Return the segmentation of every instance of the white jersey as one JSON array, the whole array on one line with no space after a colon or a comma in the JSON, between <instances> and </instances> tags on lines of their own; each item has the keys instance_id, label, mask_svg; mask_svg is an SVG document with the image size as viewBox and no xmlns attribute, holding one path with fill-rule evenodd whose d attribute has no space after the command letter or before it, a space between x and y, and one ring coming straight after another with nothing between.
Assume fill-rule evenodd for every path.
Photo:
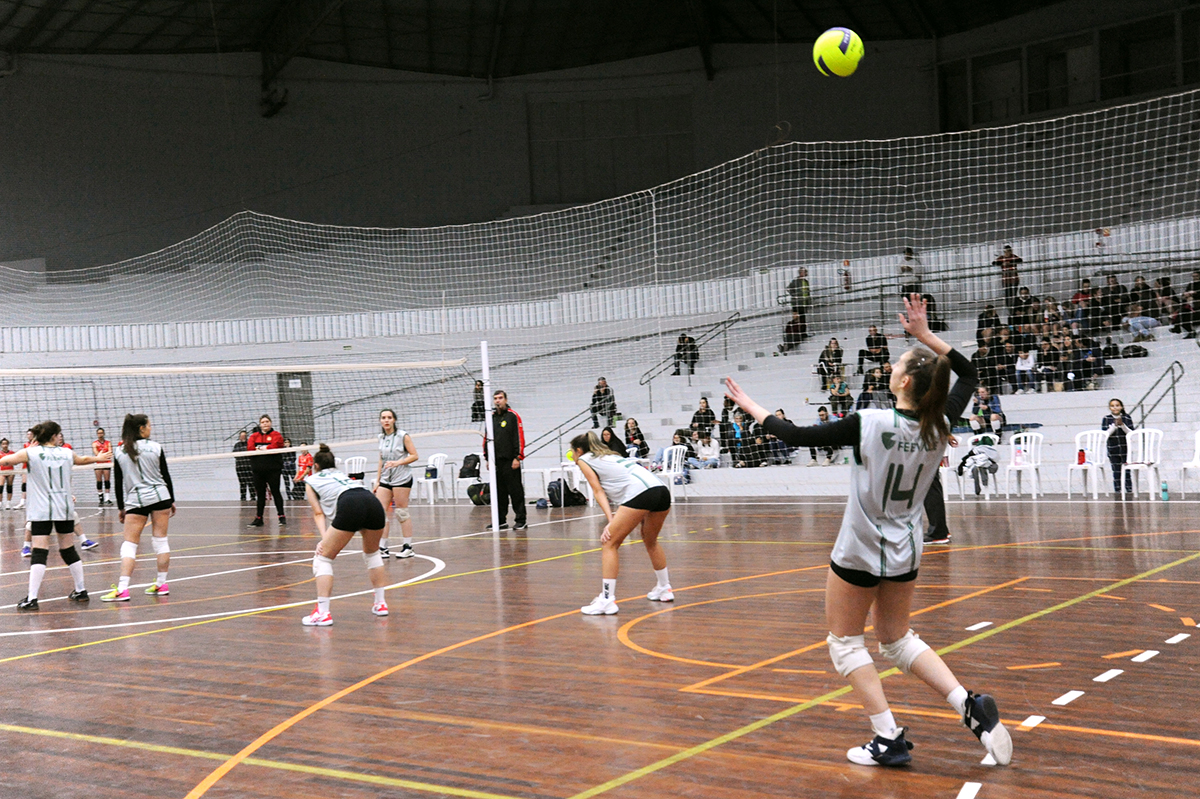
<instances>
[{"instance_id":1,"label":"white jersey","mask_svg":"<svg viewBox=\"0 0 1200 799\"><path fill-rule=\"evenodd\" d=\"M396 430L392 435L379 434L379 447L381 459L381 463L403 459L408 453L403 440L407 434L404 430ZM391 468L382 467L380 475L380 482L387 485L396 486L407 482L412 476L409 463Z\"/></svg>"},{"instance_id":2,"label":"white jersey","mask_svg":"<svg viewBox=\"0 0 1200 799\"><path fill-rule=\"evenodd\" d=\"M325 469L308 476L304 483L316 492L322 512L330 521L336 514L337 500L345 491L356 488L365 488L362 481L352 479L342 472L335 469Z\"/></svg>"},{"instance_id":3,"label":"white jersey","mask_svg":"<svg viewBox=\"0 0 1200 799\"><path fill-rule=\"evenodd\" d=\"M606 455L598 457L591 453L587 453L580 458L594 470L603 489L611 504L623 504L646 491L655 487L665 487L663 483L646 468L638 464L635 460L614 455Z\"/></svg>"},{"instance_id":4,"label":"white jersey","mask_svg":"<svg viewBox=\"0 0 1200 799\"><path fill-rule=\"evenodd\" d=\"M26 448L29 460L28 468L26 517L27 521L69 521L74 519L74 501L71 490L71 475L75 456L73 450L63 447L40 446L35 444Z\"/></svg>"},{"instance_id":5,"label":"white jersey","mask_svg":"<svg viewBox=\"0 0 1200 799\"><path fill-rule=\"evenodd\" d=\"M114 448L114 478L120 488L124 509L138 509L173 499L164 471L165 458L162 447L158 442L143 438L135 443L137 458L132 458L125 452L123 444Z\"/></svg>"},{"instance_id":6,"label":"white jersey","mask_svg":"<svg viewBox=\"0 0 1200 799\"><path fill-rule=\"evenodd\" d=\"M897 576L916 570L919 566L923 548L923 506L925 497L937 473L943 446L929 451L921 440L919 421L894 410L859 410L860 434L855 463L852 469L850 494L839 533L830 559L839 566L883 577Z\"/></svg>"}]
</instances>

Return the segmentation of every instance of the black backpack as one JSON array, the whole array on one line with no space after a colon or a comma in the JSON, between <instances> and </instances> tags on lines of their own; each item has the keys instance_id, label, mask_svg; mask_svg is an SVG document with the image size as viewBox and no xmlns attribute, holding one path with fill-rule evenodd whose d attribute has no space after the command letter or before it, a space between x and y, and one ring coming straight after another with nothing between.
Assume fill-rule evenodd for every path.
<instances>
[{"instance_id":1,"label":"black backpack","mask_svg":"<svg viewBox=\"0 0 1200 799\"><path fill-rule=\"evenodd\" d=\"M1136 344L1131 344L1124 347L1121 352L1122 358L1141 358L1148 357L1149 354L1146 348Z\"/></svg>"},{"instance_id":2,"label":"black backpack","mask_svg":"<svg viewBox=\"0 0 1200 799\"><path fill-rule=\"evenodd\" d=\"M467 493L469 498L475 506L490 505L490 487L488 483L479 482L468 486Z\"/></svg>"},{"instance_id":3,"label":"black backpack","mask_svg":"<svg viewBox=\"0 0 1200 799\"><path fill-rule=\"evenodd\" d=\"M547 485L547 497L550 507L581 506L586 505L586 499L583 494L570 488L561 479L552 481Z\"/></svg>"},{"instance_id":4,"label":"black backpack","mask_svg":"<svg viewBox=\"0 0 1200 799\"><path fill-rule=\"evenodd\" d=\"M460 478L469 478L473 477L478 478L480 475L480 457L473 453L464 456L458 476Z\"/></svg>"}]
</instances>

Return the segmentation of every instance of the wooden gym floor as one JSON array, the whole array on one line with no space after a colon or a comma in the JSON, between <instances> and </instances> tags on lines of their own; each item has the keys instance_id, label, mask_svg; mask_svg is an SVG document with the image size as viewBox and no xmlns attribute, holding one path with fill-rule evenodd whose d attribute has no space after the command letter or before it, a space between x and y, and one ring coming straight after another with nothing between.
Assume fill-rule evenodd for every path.
<instances>
[{"instance_id":1,"label":"wooden gym floor","mask_svg":"<svg viewBox=\"0 0 1200 799\"><path fill-rule=\"evenodd\" d=\"M12 605L25 594L28 562L18 557L23 515L7 511L0 520L0 797L495 797L530 799L608 797L1160 797L1190 794L1200 778L1197 667L1200 662L1200 504L1032 501L949 504L953 545L930 548L922 565L913 626L945 657L967 688L994 693L1016 743L1011 767L983 766L984 751L941 698L902 674L884 678L896 714L916 744L911 768L888 770L850 765L843 751L869 739L869 724L827 659L822 588L842 501L679 501L663 531L677 601L667 606L644 599L654 579L639 542L623 550L620 615L590 619L577 613L599 585L598 521L594 508L530 512L527 533L482 534L487 509L448 505L413 507L419 558L389 561L391 617L373 618L364 569L355 544L337 560L335 595L333 628L301 627L312 601L313 524L301 507L291 509L291 526L248 531L249 505L184 506L171 524L171 594L113 606L97 599L116 577L119 536L115 510L82 509L84 530L102 546L83 555L92 603L68 607L69 578L53 550L39 613L18 615ZM154 577L147 541L134 585Z\"/></svg>"}]
</instances>

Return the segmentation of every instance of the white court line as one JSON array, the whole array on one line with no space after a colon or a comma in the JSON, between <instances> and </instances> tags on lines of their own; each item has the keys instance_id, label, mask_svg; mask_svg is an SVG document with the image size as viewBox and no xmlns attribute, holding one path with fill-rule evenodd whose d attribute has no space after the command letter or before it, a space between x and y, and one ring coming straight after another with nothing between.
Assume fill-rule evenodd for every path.
<instances>
[{"instance_id":1,"label":"white court line","mask_svg":"<svg viewBox=\"0 0 1200 799\"><path fill-rule=\"evenodd\" d=\"M1142 663L1147 661L1158 655L1160 651L1154 650L1147 650L1132 658L1132 662Z\"/></svg>"},{"instance_id":2,"label":"white court line","mask_svg":"<svg viewBox=\"0 0 1200 799\"><path fill-rule=\"evenodd\" d=\"M1037 726L1046 720L1046 716L1036 715L1031 715L1024 720L1019 726L1027 729L1031 729Z\"/></svg>"},{"instance_id":3,"label":"white court line","mask_svg":"<svg viewBox=\"0 0 1200 799\"><path fill-rule=\"evenodd\" d=\"M1170 644L1176 644L1181 642L1189 638L1191 634L1184 633L1180 633L1166 640L1165 643Z\"/></svg>"},{"instance_id":4,"label":"white court line","mask_svg":"<svg viewBox=\"0 0 1200 799\"><path fill-rule=\"evenodd\" d=\"M1075 690L1071 690L1051 702L1053 705L1064 706L1084 695L1085 691Z\"/></svg>"},{"instance_id":5,"label":"white court line","mask_svg":"<svg viewBox=\"0 0 1200 799\"><path fill-rule=\"evenodd\" d=\"M68 632L77 632L125 628L129 627L192 621L226 617L233 617L311 605L313 600L307 599L299 602L261 607L254 607L216 613L170 618L68 628L23 631L0 633L0 638L37 635ZM434 563L434 567L425 573L384 587L386 591L420 581L437 574L446 568L445 562L433 557L422 555L414 556ZM374 588L332 597L330 601L373 594Z\"/></svg>"},{"instance_id":6,"label":"white court line","mask_svg":"<svg viewBox=\"0 0 1200 799\"><path fill-rule=\"evenodd\" d=\"M965 630L970 631L974 631L982 629L992 625L993 623L989 621L983 621L967 627L966 626Z\"/></svg>"},{"instance_id":7,"label":"white court line","mask_svg":"<svg viewBox=\"0 0 1200 799\"><path fill-rule=\"evenodd\" d=\"M982 787L982 783L974 782L966 782L963 786L955 799L974 799L977 795Z\"/></svg>"},{"instance_id":8,"label":"white court line","mask_svg":"<svg viewBox=\"0 0 1200 799\"><path fill-rule=\"evenodd\" d=\"M1093 681L1103 683L1107 682L1124 673L1124 670L1118 669L1111 669L1093 678Z\"/></svg>"}]
</instances>

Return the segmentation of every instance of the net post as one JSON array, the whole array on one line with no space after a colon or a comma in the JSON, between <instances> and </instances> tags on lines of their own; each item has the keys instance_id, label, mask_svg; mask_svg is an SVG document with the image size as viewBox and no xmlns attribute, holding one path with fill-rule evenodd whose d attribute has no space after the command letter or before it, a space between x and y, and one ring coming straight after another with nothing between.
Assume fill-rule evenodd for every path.
<instances>
[{"instance_id":1,"label":"net post","mask_svg":"<svg viewBox=\"0 0 1200 799\"><path fill-rule=\"evenodd\" d=\"M482 375L487 412L485 414L486 444L486 455L489 466L489 478L490 508L493 536L499 536L498 502L496 473L497 465L495 457L493 416L494 412L493 392L490 387L490 375L487 340L483 340L480 345L481 349L481 359Z\"/></svg>"}]
</instances>

